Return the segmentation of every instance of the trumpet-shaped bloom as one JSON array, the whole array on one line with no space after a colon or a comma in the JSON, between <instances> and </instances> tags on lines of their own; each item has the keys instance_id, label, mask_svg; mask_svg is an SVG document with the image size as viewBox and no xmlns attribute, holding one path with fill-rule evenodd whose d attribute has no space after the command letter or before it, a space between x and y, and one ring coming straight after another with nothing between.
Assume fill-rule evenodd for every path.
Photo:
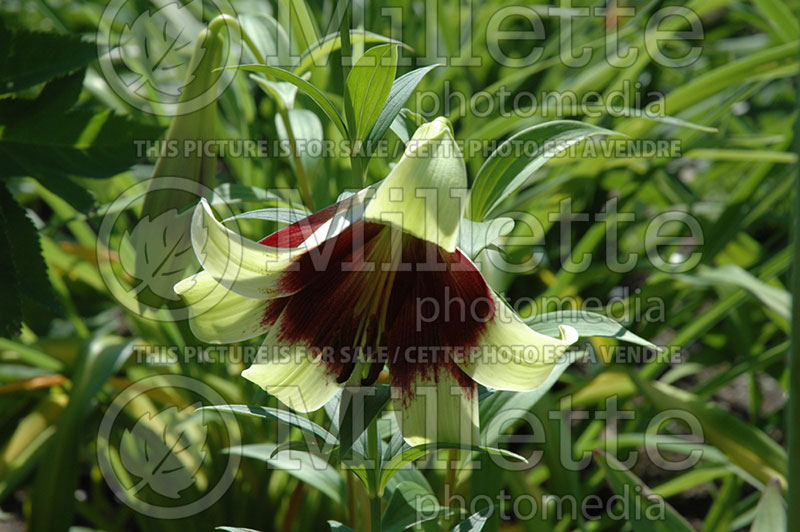
<instances>
[{"instance_id":1,"label":"trumpet-shaped bloom","mask_svg":"<svg viewBox=\"0 0 800 532\"><path fill-rule=\"evenodd\" d=\"M192 244L204 270L178 283L174 289L191 304L190 326L197 337L209 342L229 343L266 335L257 359L242 375L296 411L316 411L346 385L371 385L387 367L397 421L406 440L412 445L434 441L477 443L478 417L476 383L498 389L524 391L541 386L567 347L578 339L574 329L562 326L559 339L533 332L493 291L471 260L457 248L459 226L463 213L467 180L463 159L446 120L438 119L419 127L399 162L377 188L364 190L254 243L221 225L205 200L196 209L192 224ZM207 297L210 292L223 293L223 297Z\"/></svg>"}]
</instances>

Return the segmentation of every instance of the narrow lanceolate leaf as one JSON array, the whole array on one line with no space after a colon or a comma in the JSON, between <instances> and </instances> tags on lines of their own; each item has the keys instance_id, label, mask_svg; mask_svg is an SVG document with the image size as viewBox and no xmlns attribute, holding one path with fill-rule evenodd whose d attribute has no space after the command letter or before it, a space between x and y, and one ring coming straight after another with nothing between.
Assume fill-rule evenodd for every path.
<instances>
[{"instance_id":1,"label":"narrow lanceolate leaf","mask_svg":"<svg viewBox=\"0 0 800 532\"><path fill-rule=\"evenodd\" d=\"M330 527L331 532L355 532L354 530L339 522L333 520L329 520L328 523Z\"/></svg>"},{"instance_id":2,"label":"narrow lanceolate leaf","mask_svg":"<svg viewBox=\"0 0 800 532\"><path fill-rule=\"evenodd\" d=\"M346 498L346 488L345 483L338 471L324 459L310 453L296 450L281 450L274 454L278 445L271 443L262 443L260 444L252 444L226 449L230 453L238 453L245 457L256 459L267 463L272 467L282 470L317 489L332 499L336 504L343 504Z\"/></svg>"},{"instance_id":3,"label":"narrow lanceolate leaf","mask_svg":"<svg viewBox=\"0 0 800 532\"><path fill-rule=\"evenodd\" d=\"M537 403L555 384L563 373L577 358L577 353L570 356L564 356L556 363L548 377L537 389L527 392L495 391L480 401L480 419L486 420L481 428L481 443L486 446L492 446L496 445L504 431L508 429Z\"/></svg>"},{"instance_id":4,"label":"narrow lanceolate leaf","mask_svg":"<svg viewBox=\"0 0 800 532\"><path fill-rule=\"evenodd\" d=\"M505 217L501 217L481 222L475 222L466 218L462 218L460 225L458 247L468 256L473 260L485 249L491 245L501 237L510 233L514 228L515 223L513 219Z\"/></svg>"},{"instance_id":5,"label":"narrow lanceolate leaf","mask_svg":"<svg viewBox=\"0 0 800 532\"><path fill-rule=\"evenodd\" d=\"M0 94L19 91L50 79L78 70L97 57L96 46L90 42L85 42L76 36L57 34L21 31L9 31L4 27L0 33L0 47L3 51L0 61Z\"/></svg>"},{"instance_id":6,"label":"narrow lanceolate leaf","mask_svg":"<svg viewBox=\"0 0 800 532\"><path fill-rule=\"evenodd\" d=\"M634 377L637 386L652 404L663 410L676 409L691 413L699 422L706 442L716 447L726 455L731 462L739 467L761 483L765 484L776 477L784 489L787 485L787 456L785 450L767 435L756 427L743 421L715 404L663 383L646 381L638 377Z\"/></svg>"},{"instance_id":7,"label":"narrow lanceolate leaf","mask_svg":"<svg viewBox=\"0 0 800 532\"><path fill-rule=\"evenodd\" d=\"M356 63L350 73L347 80L347 87L353 107L355 124L351 124L353 140L363 141L382 111L390 93L396 72L397 60L397 45L386 44L373 47L363 54Z\"/></svg>"},{"instance_id":8,"label":"narrow lanceolate leaf","mask_svg":"<svg viewBox=\"0 0 800 532\"><path fill-rule=\"evenodd\" d=\"M594 453L595 460L601 468L609 485L616 494L622 498L623 503L628 510L626 514L633 530L637 532L694 532L694 528L673 508L662 499L654 495L644 483L613 457L597 448Z\"/></svg>"},{"instance_id":9,"label":"narrow lanceolate leaf","mask_svg":"<svg viewBox=\"0 0 800 532\"><path fill-rule=\"evenodd\" d=\"M694 276L682 275L678 277L691 283L698 283L708 285L730 284L747 290L756 297L765 305L785 318L790 318L791 296L787 290L766 283L741 267L734 264L729 264L713 269L704 269Z\"/></svg>"},{"instance_id":10,"label":"narrow lanceolate leaf","mask_svg":"<svg viewBox=\"0 0 800 532\"><path fill-rule=\"evenodd\" d=\"M528 461L523 457L510 451L490 447L466 444L432 443L419 445L407 449L392 457L383 467L380 485L382 489L393 475L407 465L431 453L441 450L462 450L488 453L514 459L524 463Z\"/></svg>"},{"instance_id":11,"label":"narrow lanceolate leaf","mask_svg":"<svg viewBox=\"0 0 800 532\"><path fill-rule=\"evenodd\" d=\"M241 65L237 67L231 67L264 74L286 81L295 85L313 100L338 129L344 138L348 138L347 129L341 116L334 105L326 95L318 88L306 80L289 71L280 68L264 65Z\"/></svg>"},{"instance_id":12,"label":"narrow lanceolate leaf","mask_svg":"<svg viewBox=\"0 0 800 532\"><path fill-rule=\"evenodd\" d=\"M453 528L450 532L480 532L484 527L489 516L494 509L494 506L489 506L473 514Z\"/></svg>"},{"instance_id":13,"label":"narrow lanceolate leaf","mask_svg":"<svg viewBox=\"0 0 800 532\"><path fill-rule=\"evenodd\" d=\"M340 407L337 413L339 430L338 437L340 442L339 453L340 460L344 460L356 441L360 439L371 422L379 415L391 398L390 386L384 385L379 385L372 388L368 388L363 390L346 388L342 393L340 400Z\"/></svg>"},{"instance_id":14,"label":"narrow lanceolate leaf","mask_svg":"<svg viewBox=\"0 0 800 532\"><path fill-rule=\"evenodd\" d=\"M51 439L37 473L31 498L33 507L30 531L67 531L72 523L75 499L74 494L78 481L78 463L75 459L85 432L84 421L95 402L95 398L107 381L121 366L133 350L132 344L115 345L106 340L94 340L88 344L80 356L72 381L69 403L58 421L55 433Z\"/></svg>"},{"instance_id":15,"label":"narrow lanceolate leaf","mask_svg":"<svg viewBox=\"0 0 800 532\"><path fill-rule=\"evenodd\" d=\"M307 71L314 66L321 67L327 66L329 55L333 52L341 49L341 37L339 33L331 33L310 46L302 55L294 72L299 75ZM411 50L410 47L399 41L374 33L362 30L355 29L350 31L350 41L351 45L379 43L395 44Z\"/></svg>"},{"instance_id":16,"label":"narrow lanceolate leaf","mask_svg":"<svg viewBox=\"0 0 800 532\"><path fill-rule=\"evenodd\" d=\"M3 288L4 299L3 308L0 314L0 331L3 336L13 336L19 333L19 329L24 317L43 308L60 315L62 310L53 293L47 273L47 267L42 256L38 234L31 221L4 185L0 183L0 240L4 250L0 259L0 284Z\"/></svg>"},{"instance_id":17,"label":"narrow lanceolate leaf","mask_svg":"<svg viewBox=\"0 0 800 532\"><path fill-rule=\"evenodd\" d=\"M480 221L504 200L525 184L532 175L548 161L571 146L590 137L598 135L614 135L614 131L575 121L564 120L543 123L524 130L507 139L486 161L476 175L471 194L469 208L469 218L475 221Z\"/></svg>"},{"instance_id":18,"label":"narrow lanceolate leaf","mask_svg":"<svg viewBox=\"0 0 800 532\"><path fill-rule=\"evenodd\" d=\"M338 444L337 438L325 429L307 418L301 415L286 409L280 409L262 406L232 405L221 405L205 407L204 408L215 410L228 411L241 415L246 415L270 419L289 424L298 428L305 433L319 439L328 444Z\"/></svg>"},{"instance_id":19,"label":"narrow lanceolate leaf","mask_svg":"<svg viewBox=\"0 0 800 532\"><path fill-rule=\"evenodd\" d=\"M435 496L431 494L425 486L412 481L404 481L399 483L390 498L382 519L382 532L401 532L415 525L438 517L441 509Z\"/></svg>"},{"instance_id":20,"label":"narrow lanceolate leaf","mask_svg":"<svg viewBox=\"0 0 800 532\"><path fill-rule=\"evenodd\" d=\"M601 314L579 310L572 311L566 310L553 312L535 316L525 321L531 328L540 333L552 336L558 334L560 325L569 325L576 329L580 337L589 337L596 336L613 338L660 351L659 347L631 332L614 320Z\"/></svg>"},{"instance_id":21,"label":"narrow lanceolate leaf","mask_svg":"<svg viewBox=\"0 0 800 532\"><path fill-rule=\"evenodd\" d=\"M373 126L369 133L365 144L368 156L376 148L377 143L381 140L400 112L403 106L425 75L432 70L441 65L434 64L411 71L396 79L393 83L389 94L385 104Z\"/></svg>"},{"instance_id":22,"label":"narrow lanceolate leaf","mask_svg":"<svg viewBox=\"0 0 800 532\"><path fill-rule=\"evenodd\" d=\"M758 504L755 517L750 532L764 532L783 531L787 530L786 508L782 496L779 483L777 479L773 479L767 485L763 492Z\"/></svg>"}]
</instances>

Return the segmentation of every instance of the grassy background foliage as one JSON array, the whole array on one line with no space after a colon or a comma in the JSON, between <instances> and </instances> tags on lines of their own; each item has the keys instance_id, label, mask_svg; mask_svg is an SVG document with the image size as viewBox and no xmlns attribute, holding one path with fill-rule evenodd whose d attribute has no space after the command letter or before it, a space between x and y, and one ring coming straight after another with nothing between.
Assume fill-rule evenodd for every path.
<instances>
[{"instance_id":1,"label":"grassy background foliage","mask_svg":"<svg viewBox=\"0 0 800 532\"><path fill-rule=\"evenodd\" d=\"M278 30L273 2L242 0L233 6L263 56L286 38L300 54L322 39L294 70L320 91L296 91L273 71L239 72L213 106L184 117L181 124L130 105L103 80L94 45L105 3L40 0L0 5L0 47L9 59L0 60L0 186L4 328L0 352L0 528L29 522L34 530L185 530L231 524L261 530L325 530L330 518L365 531L366 495L352 476L332 468L289 470L274 447L302 433L296 426L287 436L270 417L239 417L244 447L238 472L222 500L198 514L178 520L148 518L117 502L97 464L97 435L102 417L113 398L133 381L157 374L184 375L208 384L229 404L279 405L239 376L243 364L188 361L154 367L136 358L136 349L201 346L183 322L148 321L118 303L102 278L95 249L103 211L123 191L148 177L180 173L222 193L235 213L268 207L320 208L336 200L342 190L385 177L394 158L377 153L371 157L214 157L170 163L136 155L133 141L162 138L287 139L287 121L297 139L368 139L375 121L393 146L403 146L403 124L412 130L416 115L435 116L411 94L413 89L439 94L562 93L609 95L624 89L625 117L541 107L532 113L478 112L468 107L445 110L460 141L500 141L544 122L565 118L639 139L676 140L681 144L678 157L561 157L530 167L527 161L496 164L493 176L519 182L513 193L494 196L486 181L479 184L483 204L472 204L471 219L535 216L543 225L532 247L523 223L497 241L506 260L520 265L538 251L543 263L508 274L483 260L482 268L495 289L521 305L522 315L543 314L542 304L554 297L601 302L592 309L615 318L634 334L679 355L675 360L617 361L621 338L584 335L582 351L590 356L562 372L552 390L534 397L494 394L481 403L483 422L519 407L543 419L546 442L497 443L503 435L530 430L512 423L488 442L525 456L543 449L543 461L533 467L506 472L480 452L481 469L457 474L456 492L465 496L531 495L542 510L550 496L598 496L607 506L613 494L644 485L670 503L665 521L557 518L554 511L530 520L475 517L485 530L529 531L674 530L777 530L787 483L786 410L791 297L787 289L792 258L790 227L797 157L793 151L800 2L699 0L684 4L700 16L704 31L700 59L685 67L663 67L640 48L648 41L647 16L671 2L641 2L636 17L595 16L574 19L574 48L594 51L587 65L565 66L559 56L559 20L544 15L543 56L531 66L501 65L492 59L483 29L504 1L474 2L470 33L459 26L458 2L439 2L435 18L420 2L370 2L352 26L367 29L344 43L325 29L338 12L333 2L278 1L295 9L294 27ZM396 77L436 61L430 45L452 58L470 49L481 64L461 67L457 61L404 78L400 119L390 122L369 100L388 93L393 72L381 71L356 101L344 101L339 47L375 50L389 37L404 43L369 53L400 57ZM407 468L387 483L384 531L410 527L409 494L434 493L444 502L445 473ZM188 452L182 457L197 479L181 496L200 496L223 475L230 441L219 424L208 423L206 433L185 436L205 444L206 460ZM669 409L689 413L703 428L703 442L686 442L684 422L664 423L654 440L676 460L700 449L703 458L687 470L665 471L649 461L643 445L651 419ZM668 225L664 234L674 240L657 250L666 261L700 251L699 261L688 271L657 267L644 239L648 224L663 214L698 221L703 241L689 240L686 224ZM137 413L175 406L174 419L151 418L150 431L172 433L184 409L198 401L188 390L168 388L133 403ZM158 196L124 210L111 238L116 244L144 215L187 206L187 198ZM641 51L630 66L615 67L604 59L605 29L618 23L621 41ZM639 261L625 274L608 271L607 243L614 238L621 254L638 253ZM172 14L197 35L213 15L192 4ZM590 415L611 399L636 415L611 424ZM277 227L271 220L239 219L239 231L255 239ZM616 238L606 230L609 201L636 220L620 224ZM466 157L471 184L479 180L487 153ZM655 101L671 119L650 120L634 112ZM520 60L530 53L532 43L510 42L503 52ZM113 254L112 266L133 290L138 282ZM665 48L678 57L694 43L678 37ZM583 272L562 266L589 253L594 259ZM121 428L112 445L117 461L128 452ZM564 457L592 457L578 472L564 466ZM309 417L327 428L336 412L328 408ZM640 456L625 472L614 466L633 450ZM524 18L510 17L501 29L525 30ZM299 187L295 197L277 196L264 190ZM400 7L403 17L392 23L380 9ZM201 73L213 77L213 55L207 55ZM146 38L159 38L158 25L143 26ZM146 2L131 2L123 8L144 13ZM670 18L663 27L676 32L685 29ZM247 48L242 63L261 62ZM561 234L564 216L572 220L568 235ZM177 74L154 69L162 81ZM498 250L485 250L482 258L502 256ZM569 198L573 215L558 209ZM381 427L390 446L388 417ZM604 7L602 1L575 4Z\"/></svg>"}]
</instances>

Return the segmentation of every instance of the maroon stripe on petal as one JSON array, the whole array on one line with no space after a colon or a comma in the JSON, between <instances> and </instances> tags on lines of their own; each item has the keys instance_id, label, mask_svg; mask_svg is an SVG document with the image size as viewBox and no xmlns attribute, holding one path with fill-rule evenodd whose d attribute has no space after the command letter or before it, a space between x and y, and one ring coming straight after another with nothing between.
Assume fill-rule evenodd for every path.
<instances>
[{"instance_id":1,"label":"maroon stripe on petal","mask_svg":"<svg viewBox=\"0 0 800 532\"><path fill-rule=\"evenodd\" d=\"M268 246L278 248L292 248L297 247L313 234L317 229L333 217L336 213L338 209L343 208L341 203L336 203L316 212L305 218L283 228L261 239L258 243Z\"/></svg>"},{"instance_id":2,"label":"maroon stripe on petal","mask_svg":"<svg viewBox=\"0 0 800 532\"><path fill-rule=\"evenodd\" d=\"M476 344L494 313L495 309L489 286L472 262L458 250L453 253L447 253L434 245L415 238L408 238L404 251L404 260L411 264L409 271L398 272L392 289L387 326L388 330L389 366L392 385L402 390L405 400L410 392L410 386L413 381L436 379L437 367L450 371L466 391L474 389L472 381L452 360Z\"/></svg>"},{"instance_id":3,"label":"maroon stripe on petal","mask_svg":"<svg viewBox=\"0 0 800 532\"><path fill-rule=\"evenodd\" d=\"M289 289L293 286L303 287L288 299L281 321L279 340L288 344L302 343L323 353L324 359L332 374L349 376L356 361L356 341L362 328L367 338L377 338L377 318L356 314L355 307L360 298L381 295L368 293L367 288L373 284L377 269L368 265L365 258L374 244L376 236L383 230L384 226L362 222L357 222L318 248L299 257L294 268L286 274L284 281Z\"/></svg>"}]
</instances>

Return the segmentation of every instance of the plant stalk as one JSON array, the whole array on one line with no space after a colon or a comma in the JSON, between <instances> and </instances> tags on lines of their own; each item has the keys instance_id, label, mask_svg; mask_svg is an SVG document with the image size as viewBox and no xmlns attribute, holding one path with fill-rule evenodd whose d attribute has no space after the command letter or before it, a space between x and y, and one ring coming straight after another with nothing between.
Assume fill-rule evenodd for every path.
<instances>
[{"instance_id":1,"label":"plant stalk","mask_svg":"<svg viewBox=\"0 0 800 532\"><path fill-rule=\"evenodd\" d=\"M367 434L368 454L368 459L372 461L372 485L370 491L370 510L371 532L380 532L382 524L382 499L379 488L380 484L380 466L378 430L377 424L378 418L377 415L369 425Z\"/></svg>"},{"instance_id":2,"label":"plant stalk","mask_svg":"<svg viewBox=\"0 0 800 532\"><path fill-rule=\"evenodd\" d=\"M290 147L301 198L305 206L309 209L314 210L312 191L309 179L304 167L298 151L296 138L289 117L289 111L282 101L275 101L278 107L278 111L284 124ZM265 58L249 35L241 27L236 20L225 15L221 15L212 20L208 27L213 31L217 32L221 29L223 25L229 25L235 27L238 31L242 40L252 52L256 59L261 64L266 65L267 63Z\"/></svg>"},{"instance_id":3,"label":"plant stalk","mask_svg":"<svg viewBox=\"0 0 800 532\"><path fill-rule=\"evenodd\" d=\"M789 354L790 375L788 389L788 414L787 418L788 446L789 459L787 479L789 479L787 508L796 510L788 512L787 530L800 530L800 511L796 511L800 504L800 172L795 164L796 179L794 212L793 263L790 280L792 297L791 324L791 344ZM795 121L795 135L793 143L793 148L796 153L800 153L800 115ZM800 84L796 90L796 95L800 98Z\"/></svg>"}]
</instances>

